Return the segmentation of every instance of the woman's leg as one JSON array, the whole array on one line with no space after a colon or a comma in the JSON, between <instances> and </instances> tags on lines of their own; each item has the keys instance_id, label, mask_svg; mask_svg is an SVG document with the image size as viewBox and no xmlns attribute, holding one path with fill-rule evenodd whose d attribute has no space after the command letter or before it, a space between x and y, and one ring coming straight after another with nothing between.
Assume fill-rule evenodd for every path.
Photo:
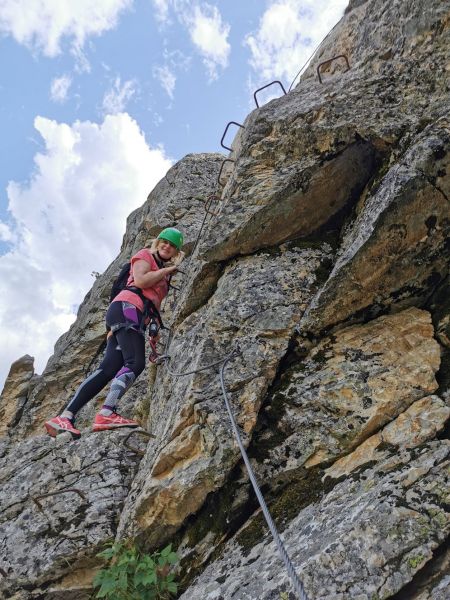
<instances>
[{"instance_id":1,"label":"woman's leg","mask_svg":"<svg viewBox=\"0 0 450 600\"><path fill-rule=\"evenodd\" d=\"M108 338L106 350L104 357L97 370L93 373L80 385L75 394L65 409L61 416L69 418L73 418L85 404L97 395L114 376L123 364L123 356L119 344L114 334Z\"/></svg>"},{"instance_id":2,"label":"woman's leg","mask_svg":"<svg viewBox=\"0 0 450 600\"><path fill-rule=\"evenodd\" d=\"M116 386L112 387L108 396L112 409L106 408L107 414L111 414L118 400L143 369L145 361L145 344L143 335L132 328L138 328L142 315L134 306L120 302L114 302L109 306L106 316L106 324L115 332L109 336L105 355L98 369L82 383L62 414L46 422L45 426L49 435L54 436L61 431L70 431L73 437L79 438L80 432L73 427L73 419L77 412L102 389L116 375L114 383L121 382ZM127 420L120 417L121 422L113 426L138 426L136 422ZM103 426L99 428L107 429L111 427ZM118 392L117 387L121 388Z\"/></svg>"},{"instance_id":3,"label":"woman's leg","mask_svg":"<svg viewBox=\"0 0 450 600\"><path fill-rule=\"evenodd\" d=\"M79 410L105 386L107 382L111 380L116 372L123 365L123 357L113 334L108 340L105 356L99 368L82 383L64 411L61 415L51 419L45 423L45 427L49 435L53 437L62 432L69 432L73 438L78 439L81 435L80 431L75 428L73 422L74 417Z\"/></svg>"},{"instance_id":4,"label":"woman's leg","mask_svg":"<svg viewBox=\"0 0 450 600\"><path fill-rule=\"evenodd\" d=\"M122 328L115 333L120 349L122 357L122 368L116 372L109 391L102 408L100 414L108 416L115 411L118 401L124 394L143 370L145 365L145 343L144 336L139 332L131 328Z\"/></svg>"}]
</instances>

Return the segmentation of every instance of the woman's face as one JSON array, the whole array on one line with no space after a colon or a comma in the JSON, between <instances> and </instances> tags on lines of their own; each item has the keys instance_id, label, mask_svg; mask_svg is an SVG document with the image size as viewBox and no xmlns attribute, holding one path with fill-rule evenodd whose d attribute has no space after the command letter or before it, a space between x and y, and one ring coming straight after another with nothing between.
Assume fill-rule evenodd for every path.
<instances>
[{"instance_id":1,"label":"woman's face","mask_svg":"<svg viewBox=\"0 0 450 600\"><path fill-rule=\"evenodd\" d=\"M169 260L174 257L177 253L177 248L170 242L166 240L160 240L157 248L160 256L165 261Z\"/></svg>"}]
</instances>

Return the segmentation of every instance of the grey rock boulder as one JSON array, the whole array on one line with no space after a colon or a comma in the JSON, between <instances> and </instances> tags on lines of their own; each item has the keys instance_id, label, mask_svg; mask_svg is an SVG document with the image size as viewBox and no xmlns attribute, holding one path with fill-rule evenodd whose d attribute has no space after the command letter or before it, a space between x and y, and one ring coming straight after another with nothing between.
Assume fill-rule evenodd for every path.
<instances>
[{"instance_id":1,"label":"grey rock boulder","mask_svg":"<svg viewBox=\"0 0 450 600\"><path fill-rule=\"evenodd\" d=\"M59 435L57 440L44 436L35 436L19 443L9 443L0 459L0 566L3 577L0 577L0 595L6 597L16 591L31 590L42 595L50 583L54 584L66 580L82 589L91 588L92 578L99 564L95 556L104 543L114 538L119 516L138 464L139 456L121 446L128 431L89 434L76 443Z\"/></svg>"},{"instance_id":2,"label":"grey rock boulder","mask_svg":"<svg viewBox=\"0 0 450 600\"><path fill-rule=\"evenodd\" d=\"M422 567L433 558L433 554L445 541L450 525L447 502L449 445L448 441L435 441L412 450L397 452L377 465L339 483L318 503L309 506L288 523L279 522L285 546L309 597L318 600L368 600L389 598L407 584ZM293 590L272 538L262 532L263 522L260 514L224 546L221 557L211 563L192 585L182 594L181 599L200 598L207 600L273 600ZM439 598L438 589L433 592Z\"/></svg>"},{"instance_id":3,"label":"grey rock boulder","mask_svg":"<svg viewBox=\"0 0 450 600\"><path fill-rule=\"evenodd\" d=\"M439 282L446 277L449 267L450 233L450 202L448 193L450 184L450 132L447 121L443 119L434 125L427 127L405 154L403 158L392 167L365 200L356 219L344 239L336 262L327 282L318 293L303 317L298 329L315 333L368 311L373 315L385 310L395 303L396 307L423 303Z\"/></svg>"}]
</instances>

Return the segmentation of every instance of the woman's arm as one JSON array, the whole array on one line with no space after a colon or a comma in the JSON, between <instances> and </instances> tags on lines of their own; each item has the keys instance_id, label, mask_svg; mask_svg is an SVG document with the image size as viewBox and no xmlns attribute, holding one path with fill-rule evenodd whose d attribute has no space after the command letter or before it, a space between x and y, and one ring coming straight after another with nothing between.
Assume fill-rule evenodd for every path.
<instances>
[{"instance_id":1,"label":"woman's arm","mask_svg":"<svg viewBox=\"0 0 450 600\"><path fill-rule=\"evenodd\" d=\"M165 267L156 271L151 270L151 266L146 260L137 260L132 266L134 283L139 288L143 289L151 287L160 281L166 276L173 273L177 270L176 266Z\"/></svg>"}]
</instances>

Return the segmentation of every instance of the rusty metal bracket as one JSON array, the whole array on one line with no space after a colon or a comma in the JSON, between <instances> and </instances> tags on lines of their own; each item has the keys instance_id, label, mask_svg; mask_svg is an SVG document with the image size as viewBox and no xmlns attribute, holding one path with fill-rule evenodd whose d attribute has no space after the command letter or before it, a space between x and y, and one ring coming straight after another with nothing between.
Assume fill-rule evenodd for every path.
<instances>
[{"instance_id":1,"label":"rusty metal bracket","mask_svg":"<svg viewBox=\"0 0 450 600\"><path fill-rule=\"evenodd\" d=\"M216 194L211 194L207 199L205 203L205 209L206 213L212 216L217 216L220 212L220 210L210 210L212 205L213 201L217 200L219 203L222 201L221 197Z\"/></svg>"},{"instance_id":2,"label":"rusty metal bracket","mask_svg":"<svg viewBox=\"0 0 450 600\"><path fill-rule=\"evenodd\" d=\"M40 511L43 512L43 508L41 503L38 501L42 499L60 494L72 492L77 494L83 499L87 502L88 500L85 494L80 490L76 488L68 488L66 489L52 492L38 496L34 497L35 496L30 496L31 500L35 503Z\"/></svg>"},{"instance_id":3,"label":"rusty metal bracket","mask_svg":"<svg viewBox=\"0 0 450 600\"><path fill-rule=\"evenodd\" d=\"M228 158L223 160L221 165L217 180L219 186L220 185L222 187L226 184L221 182L221 177L225 163L230 162L234 163L235 161L232 159L231 159Z\"/></svg>"},{"instance_id":4,"label":"rusty metal bracket","mask_svg":"<svg viewBox=\"0 0 450 600\"><path fill-rule=\"evenodd\" d=\"M225 130L222 136L220 143L223 148L232 152L232 148L229 147L224 145L224 143L223 143L228 130L229 126L233 124L241 128L246 128L241 124L239 123L234 121L230 121L226 126Z\"/></svg>"},{"instance_id":5,"label":"rusty metal bracket","mask_svg":"<svg viewBox=\"0 0 450 600\"><path fill-rule=\"evenodd\" d=\"M144 430L136 430L136 429L132 431L124 438L123 442L123 446L127 449L136 454L140 456L144 456L145 452L135 447L130 445L128 441L130 437L134 434L137 434L145 436L151 438L156 438L156 436Z\"/></svg>"},{"instance_id":6,"label":"rusty metal bracket","mask_svg":"<svg viewBox=\"0 0 450 600\"><path fill-rule=\"evenodd\" d=\"M256 95L257 95L257 93L268 87L269 87L274 84L279 84L283 91L284 95L288 94L287 93L283 85L279 80L276 80L258 89L254 92L254 99L257 107L259 108L259 106Z\"/></svg>"},{"instance_id":7,"label":"rusty metal bracket","mask_svg":"<svg viewBox=\"0 0 450 600\"><path fill-rule=\"evenodd\" d=\"M344 54L340 54L320 63L317 67L317 73L319 80L321 84L323 83L320 72L320 68L324 65L329 64L335 60L343 57L347 65L347 69L343 72L346 72L350 69L350 65L347 56Z\"/></svg>"}]
</instances>

